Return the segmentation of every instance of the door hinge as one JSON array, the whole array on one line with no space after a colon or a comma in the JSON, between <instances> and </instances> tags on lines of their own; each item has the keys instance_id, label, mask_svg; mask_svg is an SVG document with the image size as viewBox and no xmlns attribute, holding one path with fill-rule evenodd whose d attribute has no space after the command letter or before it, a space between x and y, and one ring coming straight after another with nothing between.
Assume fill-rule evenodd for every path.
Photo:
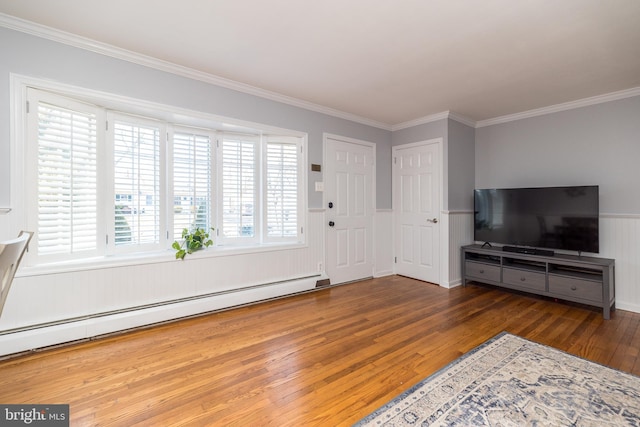
<instances>
[{"instance_id":1,"label":"door hinge","mask_svg":"<svg viewBox=\"0 0 640 427\"><path fill-rule=\"evenodd\" d=\"M397 263L397 257L394 257L394 263Z\"/></svg>"},{"instance_id":2,"label":"door hinge","mask_svg":"<svg viewBox=\"0 0 640 427\"><path fill-rule=\"evenodd\" d=\"M30 105L29 101L26 101L26 112L27 114L30 113Z\"/></svg>"},{"instance_id":3,"label":"door hinge","mask_svg":"<svg viewBox=\"0 0 640 427\"><path fill-rule=\"evenodd\" d=\"M109 243L109 239L108 235L109 234L105 235L105 240L107 246Z\"/></svg>"}]
</instances>

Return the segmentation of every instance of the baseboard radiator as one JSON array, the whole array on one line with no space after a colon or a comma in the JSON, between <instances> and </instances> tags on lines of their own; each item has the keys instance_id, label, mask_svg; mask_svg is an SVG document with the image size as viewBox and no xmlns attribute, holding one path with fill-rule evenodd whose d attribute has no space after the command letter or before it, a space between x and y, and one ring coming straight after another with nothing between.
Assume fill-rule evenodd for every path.
<instances>
[{"instance_id":1,"label":"baseboard radiator","mask_svg":"<svg viewBox=\"0 0 640 427\"><path fill-rule=\"evenodd\" d=\"M53 346L65 343L86 340L110 334L205 314L316 290L317 284L327 280L325 275L317 274L222 291L180 298L97 313L0 331L0 357Z\"/></svg>"}]
</instances>

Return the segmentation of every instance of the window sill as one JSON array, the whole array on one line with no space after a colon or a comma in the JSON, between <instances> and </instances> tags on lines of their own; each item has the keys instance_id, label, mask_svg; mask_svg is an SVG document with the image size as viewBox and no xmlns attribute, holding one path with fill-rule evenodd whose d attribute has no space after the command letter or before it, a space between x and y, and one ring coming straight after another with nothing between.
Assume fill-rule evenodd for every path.
<instances>
[{"instance_id":1,"label":"window sill","mask_svg":"<svg viewBox=\"0 0 640 427\"><path fill-rule=\"evenodd\" d=\"M83 271L160 263L164 263L172 261L179 262L186 262L199 259L226 256L236 256L257 253L298 249L308 247L303 243L276 243L251 246L217 246L206 248L185 256L184 260L175 259L175 251L172 249L164 251L95 257L91 258L43 264L32 266L22 266L16 274L15 278Z\"/></svg>"}]
</instances>

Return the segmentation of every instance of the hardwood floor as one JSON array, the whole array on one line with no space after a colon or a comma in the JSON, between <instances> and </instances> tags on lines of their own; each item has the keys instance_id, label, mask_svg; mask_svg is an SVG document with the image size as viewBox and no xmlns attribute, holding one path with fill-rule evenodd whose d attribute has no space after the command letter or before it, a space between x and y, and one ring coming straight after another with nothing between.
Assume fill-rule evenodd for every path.
<instances>
[{"instance_id":1,"label":"hardwood floor","mask_svg":"<svg viewBox=\"0 0 640 427\"><path fill-rule=\"evenodd\" d=\"M82 343L0 361L0 403L69 403L72 426L120 425L124 426L213 425L333 426L350 425L453 360L504 330L623 371L640 375L640 314L616 310L609 321L602 319L601 311L475 285L449 290L407 278L394 276L359 282Z\"/></svg>"}]
</instances>

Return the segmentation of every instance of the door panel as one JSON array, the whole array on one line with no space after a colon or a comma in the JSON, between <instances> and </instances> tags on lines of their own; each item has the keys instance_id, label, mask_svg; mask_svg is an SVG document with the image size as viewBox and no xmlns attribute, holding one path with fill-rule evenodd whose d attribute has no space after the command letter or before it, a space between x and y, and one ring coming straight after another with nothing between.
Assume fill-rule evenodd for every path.
<instances>
[{"instance_id":1,"label":"door panel","mask_svg":"<svg viewBox=\"0 0 640 427\"><path fill-rule=\"evenodd\" d=\"M394 147L393 182L394 225L396 238L395 247L396 256L395 271L399 274L434 283L439 283L439 250L440 186L440 145L439 140Z\"/></svg>"},{"instance_id":2,"label":"door panel","mask_svg":"<svg viewBox=\"0 0 640 427\"><path fill-rule=\"evenodd\" d=\"M327 137L325 141L326 158L325 179L325 195L327 227L327 272L332 284L342 283L373 276L373 215L374 211L373 180L373 171L374 165L373 146ZM329 202L333 202L333 208L328 208ZM334 226L329 226L330 221Z\"/></svg>"}]
</instances>

